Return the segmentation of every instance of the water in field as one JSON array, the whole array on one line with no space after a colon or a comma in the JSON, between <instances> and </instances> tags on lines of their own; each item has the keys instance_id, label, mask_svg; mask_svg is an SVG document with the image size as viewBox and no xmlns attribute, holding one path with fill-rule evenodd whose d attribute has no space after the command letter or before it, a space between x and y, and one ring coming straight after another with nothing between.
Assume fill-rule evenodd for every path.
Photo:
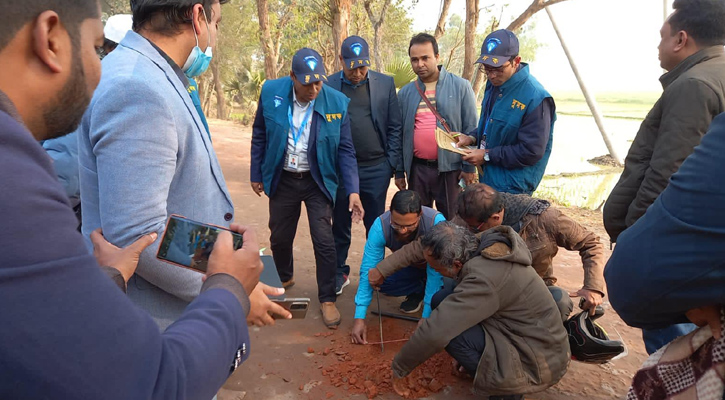
<instances>
[{"instance_id":1,"label":"water in field","mask_svg":"<svg viewBox=\"0 0 725 400\"><path fill-rule=\"evenodd\" d=\"M622 169L604 168L586 161L609 153L592 117L559 115L555 125L553 150L547 167L546 174L534 196L552 199L563 205L577 206L597 210L608 196L619 177ZM621 158L624 158L639 127L641 120L627 119L605 118L604 123Z\"/></svg>"}]
</instances>

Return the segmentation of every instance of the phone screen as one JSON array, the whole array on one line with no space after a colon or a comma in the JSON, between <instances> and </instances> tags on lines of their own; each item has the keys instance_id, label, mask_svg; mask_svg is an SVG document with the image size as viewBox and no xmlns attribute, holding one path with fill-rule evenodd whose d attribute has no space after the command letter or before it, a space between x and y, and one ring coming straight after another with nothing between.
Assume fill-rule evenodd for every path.
<instances>
[{"instance_id":1,"label":"phone screen","mask_svg":"<svg viewBox=\"0 0 725 400\"><path fill-rule=\"evenodd\" d=\"M208 260L219 232L226 229L212 225L201 223L181 217L172 215L169 220L157 254L157 258L169 262L190 268L206 273L208 264ZM243 240L242 235L232 232L235 251L241 247Z\"/></svg>"}]
</instances>

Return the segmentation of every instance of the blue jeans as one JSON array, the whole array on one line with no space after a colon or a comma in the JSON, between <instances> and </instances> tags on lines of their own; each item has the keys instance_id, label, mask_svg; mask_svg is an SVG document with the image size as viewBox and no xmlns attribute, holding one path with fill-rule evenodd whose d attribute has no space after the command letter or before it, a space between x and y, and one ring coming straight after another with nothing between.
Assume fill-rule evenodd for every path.
<instances>
[{"instance_id":1,"label":"blue jeans","mask_svg":"<svg viewBox=\"0 0 725 400\"><path fill-rule=\"evenodd\" d=\"M665 328L657 329L643 329L642 334L647 353L651 355L662 347L678 337L685 335L695 330L697 326L691 323L682 323L669 326Z\"/></svg>"},{"instance_id":2,"label":"blue jeans","mask_svg":"<svg viewBox=\"0 0 725 400\"><path fill-rule=\"evenodd\" d=\"M409 295L419 293L424 293L427 274L425 268L420 268L409 266L398 271L389 277L385 279L384 283L381 285L380 290L383 294L396 297Z\"/></svg>"},{"instance_id":3,"label":"blue jeans","mask_svg":"<svg viewBox=\"0 0 725 400\"><path fill-rule=\"evenodd\" d=\"M366 231L366 237L375 219L385 212L385 207L387 192L392 175L392 169L386 159L380 164L372 166L358 166L360 193L360 197L365 213L363 220ZM332 228L337 256L337 274L349 275L351 268L346 264L351 240L351 214L349 210L349 200L344 186L340 184L338 188L333 215L333 224Z\"/></svg>"}]
</instances>

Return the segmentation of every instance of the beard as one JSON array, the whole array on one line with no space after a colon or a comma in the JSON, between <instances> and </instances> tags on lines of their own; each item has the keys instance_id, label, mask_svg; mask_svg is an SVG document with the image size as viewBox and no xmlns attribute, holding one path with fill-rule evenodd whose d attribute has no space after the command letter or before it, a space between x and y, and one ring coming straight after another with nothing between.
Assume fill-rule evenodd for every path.
<instances>
[{"instance_id":1,"label":"beard","mask_svg":"<svg viewBox=\"0 0 725 400\"><path fill-rule=\"evenodd\" d=\"M72 60L70 77L62 89L49 104L49 108L43 114L46 130L49 139L60 137L68 134L76 130L80 123L85 111L90 103L91 97L88 93L85 75L80 55L76 55Z\"/></svg>"}]
</instances>

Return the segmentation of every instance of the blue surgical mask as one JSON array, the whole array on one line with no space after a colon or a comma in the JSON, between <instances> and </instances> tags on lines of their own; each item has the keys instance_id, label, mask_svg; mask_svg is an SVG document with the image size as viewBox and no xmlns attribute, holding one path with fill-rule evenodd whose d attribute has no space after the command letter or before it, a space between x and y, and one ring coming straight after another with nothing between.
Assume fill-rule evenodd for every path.
<instances>
[{"instance_id":1,"label":"blue surgical mask","mask_svg":"<svg viewBox=\"0 0 725 400\"><path fill-rule=\"evenodd\" d=\"M212 59L212 48L208 45L210 40L209 27L205 13L206 12L202 9L207 27L207 46L204 52L200 49L197 35L193 26L193 21L192 23L192 27L196 41L196 45L192 50L185 63L182 69L184 73L187 77L192 78L199 76L207 70Z\"/></svg>"}]
</instances>

